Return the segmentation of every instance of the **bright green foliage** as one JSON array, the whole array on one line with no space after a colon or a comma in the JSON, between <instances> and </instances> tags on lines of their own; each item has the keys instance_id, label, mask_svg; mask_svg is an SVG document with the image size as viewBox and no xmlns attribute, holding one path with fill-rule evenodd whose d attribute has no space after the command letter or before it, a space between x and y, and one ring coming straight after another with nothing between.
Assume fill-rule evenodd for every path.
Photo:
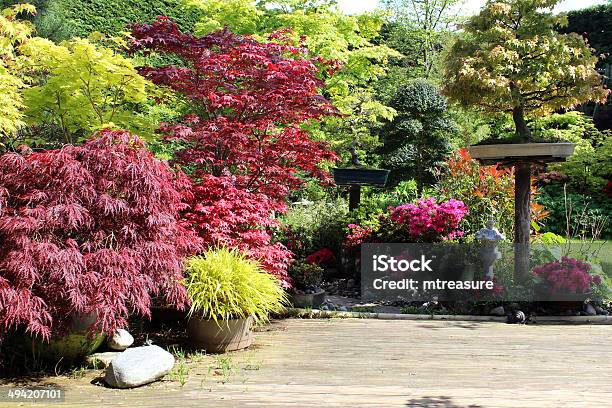
<instances>
[{"instance_id":1,"label":"bright green foliage","mask_svg":"<svg viewBox=\"0 0 612 408\"><path fill-rule=\"evenodd\" d=\"M608 131L607 136L600 144L595 146L591 145L587 142L577 146L576 151L567 161L561 164L557 165L558 169L569 177L569 181L573 188L579 191L590 191L596 194L600 194L612 178L612 134Z\"/></svg>"},{"instance_id":2,"label":"bright green foliage","mask_svg":"<svg viewBox=\"0 0 612 408\"><path fill-rule=\"evenodd\" d=\"M214 31L220 30L227 26L236 34L257 34L263 12L257 8L253 0L233 0L213 1L185 0L183 9L190 10L196 9L202 17L194 26L195 33L199 35L207 34Z\"/></svg>"},{"instance_id":3,"label":"bright green foliage","mask_svg":"<svg viewBox=\"0 0 612 408\"><path fill-rule=\"evenodd\" d=\"M336 253L340 250L342 238L345 234L346 225L349 223L347 218L348 212L348 206L346 200L339 199L329 202L322 200L305 205L295 204L281 217L281 233L278 239L300 258L304 258L319 249L324 248L330 248Z\"/></svg>"},{"instance_id":4,"label":"bright green foliage","mask_svg":"<svg viewBox=\"0 0 612 408\"><path fill-rule=\"evenodd\" d=\"M450 38L451 26L455 19L454 13L456 5L462 2L462 0L381 0L384 7L391 12L392 17L389 26L389 41L391 46L401 52L405 57L403 64L406 68L413 67L421 77L430 78L435 75L441 62L442 50Z\"/></svg>"},{"instance_id":5,"label":"bright green foliage","mask_svg":"<svg viewBox=\"0 0 612 408\"><path fill-rule=\"evenodd\" d=\"M380 120L393 118L394 111L375 99L370 85L386 73L385 63L390 56L400 54L385 45L376 44L385 16L378 13L368 13L356 16L350 16L343 13L332 0L310 1L296 1L292 0L272 1L263 0L254 5L250 0L185 0L185 8L197 10L205 16L196 26L196 33L202 35L227 25L233 32L256 35L260 38L267 38L268 34L281 29L289 28L293 30L296 42L305 35L304 43L313 54L326 59L339 60L343 65L342 69L326 81L326 93L336 107L346 116L342 118L329 118L322 129L318 127L311 129L314 135L331 141L337 150L346 150L353 145L368 149L377 144L376 138L370 134L370 128Z\"/></svg>"},{"instance_id":6,"label":"bright green foliage","mask_svg":"<svg viewBox=\"0 0 612 408\"><path fill-rule=\"evenodd\" d=\"M137 113L138 105L147 101L147 88L150 84L139 75L129 60L107 48L95 45L84 39L76 39L57 45L46 39L33 38L23 47L23 51L33 62L32 68L42 73L40 84L25 90L23 94L27 107L27 121L31 124L36 124L52 122L61 128L64 142L72 143L81 137L87 137L93 131L100 128L117 126L145 136L152 131L152 127L143 116Z\"/></svg>"},{"instance_id":7,"label":"bright green foliage","mask_svg":"<svg viewBox=\"0 0 612 408\"><path fill-rule=\"evenodd\" d=\"M2 10L0 17L0 149L4 139L15 133L23 124L22 117L23 102L19 90L25 86L28 79L21 68L27 59L19 54L18 48L28 41L33 31L33 27L29 22L19 20L15 17L21 13L35 13L35 7L23 4Z\"/></svg>"},{"instance_id":8,"label":"bright green foliage","mask_svg":"<svg viewBox=\"0 0 612 408\"><path fill-rule=\"evenodd\" d=\"M595 126L591 118L579 112L574 111L561 114L554 114L549 117L537 119L532 122L534 134L538 139L550 140L554 141L558 140L576 143L576 148L574 154L568 158L566 162L550 165L549 169L553 171L558 170L569 177L569 183L573 189L582 192L592 192L599 195L612 177L612 135L609 131L601 132Z\"/></svg>"},{"instance_id":9,"label":"bright green foliage","mask_svg":"<svg viewBox=\"0 0 612 408\"><path fill-rule=\"evenodd\" d=\"M605 137L605 134L599 131L593 123L592 118L577 111L571 111L563 114L554 114L548 117L536 118L531 123L534 135L537 138L550 141L559 140L567 141L580 144L583 140L593 145L597 145L601 143Z\"/></svg>"},{"instance_id":10,"label":"bright green foliage","mask_svg":"<svg viewBox=\"0 0 612 408\"><path fill-rule=\"evenodd\" d=\"M275 277L263 270L259 264L240 252L224 248L209 250L202 255L188 259L186 263L186 278L184 283L191 301L190 315L195 314L215 321L245 318L252 316L257 322L266 321L269 313L283 311L283 305L287 303L286 294Z\"/></svg>"},{"instance_id":11,"label":"bright green foliage","mask_svg":"<svg viewBox=\"0 0 612 408\"><path fill-rule=\"evenodd\" d=\"M413 179L417 181L417 189L420 193L424 185L432 185L435 181L434 173L436 168L441 166L449 154L451 149L449 141L458 129L448 113L448 108L445 98L441 96L435 86L426 81L417 80L399 89L389 104L398 112L394 120L383 129L384 139L385 165L392 170L391 175L392 182L397 183L402 180Z\"/></svg>"},{"instance_id":12,"label":"bright green foliage","mask_svg":"<svg viewBox=\"0 0 612 408\"><path fill-rule=\"evenodd\" d=\"M517 132L524 141L530 139L530 133L525 121L525 116L531 114L548 114L562 108L571 108L588 100L604 102L609 92L601 86L602 79L595 69L597 60L582 37L576 34L559 34L555 29L556 25L565 24L565 17L552 15L552 10L559 0L489 0L481 12L462 26L465 33L454 45L446 62L445 75L448 81L444 90L451 99L467 106L475 106L485 111L512 113Z\"/></svg>"}]
</instances>

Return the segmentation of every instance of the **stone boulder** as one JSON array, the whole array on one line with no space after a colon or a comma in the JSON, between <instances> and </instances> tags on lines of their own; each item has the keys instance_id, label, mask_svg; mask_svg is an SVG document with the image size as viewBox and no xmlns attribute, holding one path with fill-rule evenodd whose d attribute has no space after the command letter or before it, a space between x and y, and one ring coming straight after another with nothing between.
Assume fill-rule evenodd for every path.
<instances>
[{"instance_id":1,"label":"stone boulder","mask_svg":"<svg viewBox=\"0 0 612 408\"><path fill-rule=\"evenodd\" d=\"M133 388L159 380L171 370L175 361L173 355L156 345L137 347L128 349L112 360L105 373L105 382L110 386L116 388Z\"/></svg>"},{"instance_id":2,"label":"stone boulder","mask_svg":"<svg viewBox=\"0 0 612 408\"><path fill-rule=\"evenodd\" d=\"M109 349L117 351L123 351L129 347L133 344L134 340L133 336L126 330L122 329L118 329L112 337L107 339L107 345Z\"/></svg>"}]
</instances>

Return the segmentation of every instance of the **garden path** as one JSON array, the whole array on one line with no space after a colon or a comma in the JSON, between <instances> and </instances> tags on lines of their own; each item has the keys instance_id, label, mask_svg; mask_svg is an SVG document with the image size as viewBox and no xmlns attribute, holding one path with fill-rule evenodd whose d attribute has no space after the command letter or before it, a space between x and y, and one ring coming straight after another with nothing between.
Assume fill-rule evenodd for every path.
<instances>
[{"instance_id":1,"label":"garden path","mask_svg":"<svg viewBox=\"0 0 612 408\"><path fill-rule=\"evenodd\" d=\"M265 407L411 407L447 408L482 407L602 407L612 402L612 326L513 325L485 322L403 321L358 319L302 320L290 319L273 323L258 333L255 345L250 350L219 356L194 355L176 366L172 376L161 382L130 390L114 390L90 384L102 371L86 370L81 378L55 377L43 381L66 387L66 401L51 406L204 407L260 406Z\"/></svg>"}]
</instances>

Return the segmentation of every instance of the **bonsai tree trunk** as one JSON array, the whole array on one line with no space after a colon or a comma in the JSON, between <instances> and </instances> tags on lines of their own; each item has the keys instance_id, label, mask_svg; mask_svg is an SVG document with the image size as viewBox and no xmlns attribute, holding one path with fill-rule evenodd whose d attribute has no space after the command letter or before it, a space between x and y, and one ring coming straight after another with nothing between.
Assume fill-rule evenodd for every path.
<instances>
[{"instance_id":1,"label":"bonsai tree trunk","mask_svg":"<svg viewBox=\"0 0 612 408\"><path fill-rule=\"evenodd\" d=\"M515 165L515 235L514 240L515 246L514 263L514 277L516 283L524 281L528 275L530 267L529 263L530 241L530 217L531 183L531 166L529 162L520 162ZM517 134L520 136L521 142L528 143L531 139L531 132L528 127L524 115L524 110L523 106L514 107L513 114L513 118L516 128Z\"/></svg>"}]
</instances>

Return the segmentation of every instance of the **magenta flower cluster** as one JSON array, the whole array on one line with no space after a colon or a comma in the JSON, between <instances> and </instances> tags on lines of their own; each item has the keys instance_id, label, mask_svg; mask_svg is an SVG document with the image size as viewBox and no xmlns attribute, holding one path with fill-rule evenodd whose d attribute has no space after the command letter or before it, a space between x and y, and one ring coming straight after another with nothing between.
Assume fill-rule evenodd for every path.
<instances>
[{"instance_id":1,"label":"magenta flower cluster","mask_svg":"<svg viewBox=\"0 0 612 408\"><path fill-rule=\"evenodd\" d=\"M348 224L349 232L346 238L344 244L348 248L356 248L363 243L368 242L371 238L374 230L370 227L364 227L354 224Z\"/></svg>"},{"instance_id":2,"label":"magenta flower cluster","mask_svg":"<svg viewBox=\"0 0 612 408\"><path fill-rule=\"evenodd\" d=\"M588 263L572 258L562 257L560 261L554 261L540 266L533 269L534 274L544 280L549 286L551 293L570 293L581 294L589 292L593 284L597 285L601 284L601 277L597 275L593 276L589 274L591 267Z\"/></svg>"},{"instance_id":3,"label":"magenta flower cluster","mask_svg":"<svg viewBox=\"0 0 612 408\"><path fill-rule=\"evenodd\" d=\"M391 214L391 220L400 226L407 228L410 237L417 241L446 240L450 240L461 237L464 233L459 228L459 224L468 212L467 206L461 201L452 199L446 202L438 203L435 198L419 199L416 204L406 204L396 207Z\"/></svg>"}]
</instances>

